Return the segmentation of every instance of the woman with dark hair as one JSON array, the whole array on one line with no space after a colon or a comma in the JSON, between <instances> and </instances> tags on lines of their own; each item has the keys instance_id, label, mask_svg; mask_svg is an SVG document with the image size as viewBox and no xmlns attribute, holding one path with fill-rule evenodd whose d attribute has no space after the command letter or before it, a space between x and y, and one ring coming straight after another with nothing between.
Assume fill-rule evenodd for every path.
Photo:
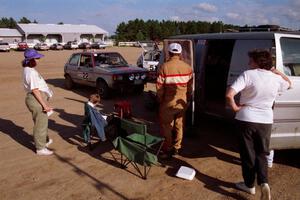
<instances>
[{"instance_id":1,"label":"woman with dark hair","mask_svg":"<svg viewBox=\"0 0 300 200\"><path fill-rule=\"evenodd\" d=\"M45 81L35 68L37 65L37 60L45 56L40 54L34 49L27 49L24 53L25 58L22 63L23 67L23 83L25 91L27 92L25 100L26 105L29 110L32 114L32 116L34 123L33 132L33 136L36 148L37 155L50 155L54 153L47 148L52 142L51 138L47 143L48 133L48 115L51 114L53 109L48 105L48 99L52 97L53 93L47 85Z\"/></svg>"},{"instance_id":2,"label":"woman with dark hair","mask_svg":"<svg viewBox=\"0 0 300 200\"><path fill-rule=\"evenodd\" d=\"M269 51L261 49L248 52L250 69L242 73L237 79L229 88L226 94L226 98L229 105L236 113L236 116L240 146L240 155L242 163L242 171L244 182L237 183L235 187L251 194L255 194L255 188L254 184L256 175L257 175L257 182L261 187L262 194L261 199L271 199L270 189L268 183L268 171L266 155L269 153L269 146L271 131L273 120L273 112L272 107L275 99L279 92L282 92L291 87L291 82L287 77L272 66L272 57ZM238 104L236 103L234 97L240 92L240 100Z\"/></svg>"}]
</instances>

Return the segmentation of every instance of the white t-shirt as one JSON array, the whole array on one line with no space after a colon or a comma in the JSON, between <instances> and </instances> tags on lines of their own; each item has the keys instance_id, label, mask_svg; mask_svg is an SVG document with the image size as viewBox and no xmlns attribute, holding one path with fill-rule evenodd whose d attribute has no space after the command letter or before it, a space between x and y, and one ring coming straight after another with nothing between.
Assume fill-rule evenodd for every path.
<instances>
[{"instance_id":1,"label":"white t-shirt","mask_svg":"<svg viewBox=\"0 0 300 200\"><path fill-rule=\"evenodd\" d=\"M32 91L32 90L37 88L41 91L46 93L49 98L52 97L53 93L52 91L47 85L45 81L41 75L33 68L29 67L24 67L23 70L23 84L24 88L27 93Z\"/></svg>"},{"instance_id":2,"label":"white t-shirt","mask_svg":"<svg viewBox=\"0 0 300 200\"><path fill-rule=\"evenodd\" d=\"M282 92L288 89L289 83L282 78L281 76L277 75L270 71L262 69L251 69L253 70L248 70L242 73L237 79L230 87L235 90L236 93L241 93L240 100L241 110L236 113L236 119L243 121L258 123L263 123L268 124L273 123L273 112L272 107L275 99L278 94L278 92Z\"/></svg>"}]
</instances>

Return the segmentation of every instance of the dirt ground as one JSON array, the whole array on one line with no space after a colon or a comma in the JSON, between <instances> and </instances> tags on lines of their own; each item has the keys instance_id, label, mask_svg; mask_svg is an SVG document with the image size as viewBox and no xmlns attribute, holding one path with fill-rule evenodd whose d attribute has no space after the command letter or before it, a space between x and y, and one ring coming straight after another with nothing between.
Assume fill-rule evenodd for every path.
<instances>
[{"instance_id":1,"label":"dirt ground","mask_svg":"<svg viewBox=\"0 0 300 200\"><path fill-rule=\"evenodd\" d=\"M73 51L58 51L43 52L46 57L40 60L38 69L54 92L54 97L51 101L51 105L55 108L55 112L49 119L49 135L55 142L50 146L55 152L54 156L42 157L35 154L31 136L33 124L31 116L24 103L25 92L23 90L21 82L23 52L0 53L0 114L0 200L32 200L39 199L52 200L69 199L108 200L129 199L140 200L153 199L157 200L178 199L190 200L215 199L259 199L260 191L257 186L257 195L249 195L234 188L234 183L242 180L239 157L235 138L233 133L232 126L212 119L208 119L200 123L198 128L194 129L193 133L184 138L183 151L181 155L168 162L164 162L165 167L156 166L152 167L147 180L142 180L130 165L127 170L121 169L111 156L116 154L109 142L100 143L93 151L89 151L84 145L81 135L81 122L83 118L83 104L86 100L88 95L94 92L94 88L84 87L79 87L70 91L64 88L63 65ZM275 162L273 168L269 170L269 175L271 190L274 199L285 200L295 200L300 199L300 150L282 150L275 152ZM149 133L158 134L157 118L156 113L145 109L144 104L145 94L139 96L128 93L128 95L116 95L113 99L102 101L101 107L105 113L112 113L114 102L124 99L130 100L133 106L133 114L137 117L146 121L149 126ZM137 48L121 48L113 47L105 51L119 51L129 62L134 65L141 49ZM180 166L188 166L196 169L196 177L191 181L176 178L175 175ZM144 91L155 89L153 85L148 84Z\"/></svg>"}]
</instances>

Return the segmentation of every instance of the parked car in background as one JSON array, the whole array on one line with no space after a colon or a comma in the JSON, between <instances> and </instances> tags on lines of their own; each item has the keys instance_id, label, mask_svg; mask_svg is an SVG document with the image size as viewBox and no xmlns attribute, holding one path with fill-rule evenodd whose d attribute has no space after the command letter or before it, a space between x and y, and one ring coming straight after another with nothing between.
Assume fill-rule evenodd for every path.
<instances>
[{"instance_id":1,"label":"parked car in background","mask_svg":"<svg viewBox=\"0 0 300 200\"><path fill-rule=\"evenodd\" d=\"M91 44L87 42L83 42L79 44L78 47L80 49L90 49L91 48Z\"/></svg>"},{"instance_id":2,"label":"parked car in background","mask_svg":"<svg viewBox=\"0 0 300 200\"><path fill-rule=\"evenodd\" d=\"M34 49L41 51L47 51L51 48L45 43L37 43L34 47Z\"/></svg>"},{"instance_id":3,"label":"parked car in background","mask_svg":"<svg viewBox=\"0 0 300 200\"><path fill-rule=\"evenodd\" d=\"M12 42L14 43L9 43L10 50L11 49L17 50L18 48L18 43L16 42Z\"/></svg>"},{"instance_id":4,"label":"parked car in background","mask_svg":"<svg viewBox=\"0 0 300 200\"><path fill-rule=\"evenodd\" d=\"M138 41L134 44L135 47L150 48L154 48L152 49L157 48L157 43L153 41Z\"/></svg>"},{"instance_id":5,"label":"parked car in background","mask_svg":"<svg viewBox=\"0 0 300 200\"><path fill-rule=\"evenodd\" d=\"M64 45L64 49L78 49L78 43L75 41L69 41Z\"/></svg>"},{"instance_id":6,"label":"parked car in background","mask_svg":"<svg viewBox=\"0 0 300 200\"><path fill-rule=\"evenodd\" d=\"M33 47L37 44L36 43L32 42L29 43L28 41L27 44L28 48L35 48Z\"/></svg>"},{"instance_id":7,"label":"parked car in background","mask_svg":"<svg viewBox=\"0 0 300 200\"><path fill-rule=\"evenodd\" d=\"M52 44L50 47L51 50L63 50L64 49L62 44L58 43L54 43L56 44Z\"/></svg>"},{"instance_id":8,"label":"parked car in background","mask_svg":"<svg viewBox=\"0 0 300 200\"><path fill-rule=\"evenodd\" d=\"M157 46L141 46L143 50L141 54L137 60L137 66L143 68L147 69L149 71L148 80L151 81L156 80L157 76L157 69L160 59L161 52Z\"/></svg>"},{"instance_id":9,"label":"parked car in background","mask_svg":"<svg viewBox=\"0 0 300 200\"><path fill-rule=\"evenodd\" d=\"M103 42L96 42L92 44L91 47L93 49L105 49L107 46L108 45Z\"/></svg>"},{"instance_id":10,"label":"parked car in background","mask_svg":"<svg viewBox=\"0 0 300 200\"><path fill-rule=\"evenodd\" d=\"M19 42L18 45L17 50L21 51L25 51L28 47L29 48L26 42Z\"/></svg>"},{"instance_id":11,"label":"parked car in background","mask_svg":"<svg viewBox=\"0 0 300 200\"><path fill-rule=\"evenodd\" d=\"M0 42L0 51L2 51L9 52L10 50L9 44L5 42Z\"/></svg>"},{"instance_id":12,"label":"parked car in background","mask_svg":"<svg viewBox=\"0 0 300 200\"><path fill-rule=\"evenodd\" d=\"M123 57L119 53L115 52L81 52L72 54L67 62L64 67L65 85L67 89L71 89L74 85L74 83L96 87L97 91L102 98L108 98L113 91L117 90L124 91L129 90L133 90L137 93L142 93L144 89L144 85L146 82L147 74L147 70L142 68L136 67L129 65Z\"/></svg>"}]
</instances>

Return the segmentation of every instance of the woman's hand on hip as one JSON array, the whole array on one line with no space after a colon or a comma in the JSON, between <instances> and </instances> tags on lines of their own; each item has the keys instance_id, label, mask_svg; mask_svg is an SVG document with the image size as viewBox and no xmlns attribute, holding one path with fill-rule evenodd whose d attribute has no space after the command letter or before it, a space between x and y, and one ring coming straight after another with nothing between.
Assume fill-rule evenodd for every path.
<instances>
[{"instance_id":1,"label":"woman's hand on hip","mask_svg":"<svg viewBox=\"0 0 300 200\"><path fill-rule=\"evenodd\" d=\"M45 105L44 104L43 109L44 112L48 112L52 110L53 110L53 108L47 105Z\"/></svg>"}]
</instances>

